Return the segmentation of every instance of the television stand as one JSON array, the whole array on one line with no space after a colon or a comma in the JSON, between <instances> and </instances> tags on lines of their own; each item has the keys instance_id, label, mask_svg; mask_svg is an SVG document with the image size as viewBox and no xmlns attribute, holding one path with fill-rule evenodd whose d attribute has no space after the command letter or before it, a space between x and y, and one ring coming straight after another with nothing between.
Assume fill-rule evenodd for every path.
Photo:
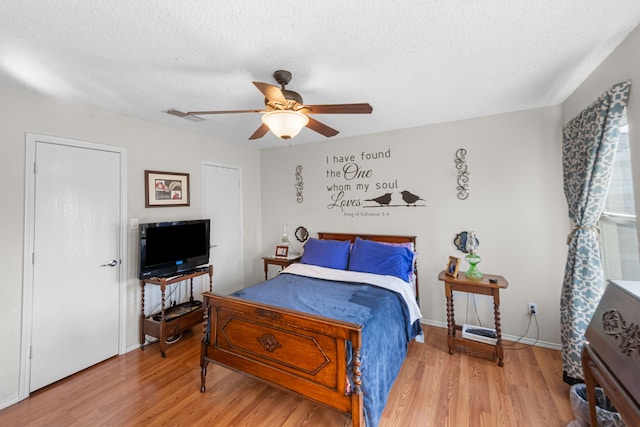
<instances>
[{"instance_id":1,"label":"television stand","mask_svg":"<svg viewBox=\"0 0 640 427\"><path fill-rule=\"evenodd\" d=\"M213 267L209 266L200 268L172 277L151 277L140 280L141 290L140 339L140 346L144 351L146 335L158 338L160 345L160 351L162 358L166 357L166 341L169 337L178 335L183 331L203 322L204 309L201 303L193 298L193 278L209 274L209 292L213 291L212 283ZM165 294L167 286L184 280L190 280L190 296L189 301L172 307L165 307ZM145 316L145 288L147 284L160 286L161 296L161 312Z\"/></svg>"}]
</instances>

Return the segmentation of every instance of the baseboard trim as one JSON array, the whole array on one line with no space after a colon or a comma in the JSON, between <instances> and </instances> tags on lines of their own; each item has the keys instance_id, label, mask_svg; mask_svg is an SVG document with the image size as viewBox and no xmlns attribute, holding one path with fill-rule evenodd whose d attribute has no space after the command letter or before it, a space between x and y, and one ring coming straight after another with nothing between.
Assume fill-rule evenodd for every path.
<instances>
[{"instance_id":1,"label":"baseboard trim","mask_svg":"<svg viewBox=\"0 0 640 427\"><path fill-rule=\"evenodd\" d=\"M0 401L0 410L4 409L19 402L20 400L18 394L13 394L8 396L4 399Z\"/></svg>"}]
</instances>

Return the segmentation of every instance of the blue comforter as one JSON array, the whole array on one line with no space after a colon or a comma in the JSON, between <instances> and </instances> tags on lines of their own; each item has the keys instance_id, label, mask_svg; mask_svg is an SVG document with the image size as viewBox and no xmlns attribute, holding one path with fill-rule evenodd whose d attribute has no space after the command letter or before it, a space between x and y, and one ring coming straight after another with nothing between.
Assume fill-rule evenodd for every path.
<instances>
[{"instance_id":1,"label":"blue comforter","mask_svg":"<svg viewBox=\"0 0 640 427\"><path fill-rule=\"evenodd\" d=\"M337 282L284 273L272 279L234 293L232 295L254 301L363 325L361 356L361 373L365 420L368 427L377 426L386 403L389 392L407 353L408 344L421 330L419 321L410 322L409 309L400 295L392 291L365 284L345 282Z\"/></svg>"}]
</instances>

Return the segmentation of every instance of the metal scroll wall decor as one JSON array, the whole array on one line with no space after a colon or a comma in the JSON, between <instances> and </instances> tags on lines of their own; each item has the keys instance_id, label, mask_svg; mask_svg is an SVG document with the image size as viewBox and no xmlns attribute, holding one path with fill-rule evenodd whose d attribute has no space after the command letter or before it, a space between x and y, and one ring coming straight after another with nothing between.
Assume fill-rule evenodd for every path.
<instances>
[{"instance_id":1,"label":"metal scroll wall decor","mask_svg":"<svg viewBox=\"0 0 640 427\"><path fill-rule=\"evenodd\" d=\"M457 189L458 193L457 196L460 200L464 200L468 198L469 194L469 172L467 166L465 157L467 153L466 149L461 148L456 151L456 156L455 160L456 168L458 172L457 181Z\"/></svg>"},{"instance_id":2,"label":"metal scroll wall decor","mask_svg":"<svg viewBox=\"0 0 640 427\"><path fill-rule=\"evenodd\" d=\"M298 203L302 203L303 199L303 193L302 195L303 185L303 179L301 173L303 168L301 164L296 167L295 178L296 176L296 182L295 186L296 190L296 199Z\"/></svg>"}]
</instances>

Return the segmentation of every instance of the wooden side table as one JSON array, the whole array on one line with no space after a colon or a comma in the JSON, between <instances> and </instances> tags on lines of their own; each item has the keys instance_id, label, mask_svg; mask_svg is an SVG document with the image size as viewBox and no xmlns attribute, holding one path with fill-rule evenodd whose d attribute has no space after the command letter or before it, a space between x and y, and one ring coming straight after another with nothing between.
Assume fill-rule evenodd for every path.
<instances>
[{"instance_id":1,"label":"wooden side table","mask_svg":"<svg viewBox=\"0 0 640 427\"><path fill-rule=\"evenodd\" d=\"M265 280L269 279L268 278L268 271L269 265L273 265L280 266L281 270L290 265L297 262L301 259L301 255L297 255L295 256L286 257L282 257L268 256L262 257L264 264Z\"/></svg>"},{"instance_id":2,"label":"wooden side table","mask_svg":"<svg viewBox=\"0 0 640 427\"><path fill-rule=\"evenodd\" d=\"M209 292L213 291L212 280L213 266L209 265L171 277L151 277L140 280L141 290L140 335L140 348L144 350L147 335L158 338L161 356L166 358L166 338L179 334L183 331L202 323L204 310L199 300L195 304L193 293L193 278L209 274ZM165 293L168 286L189 279L190 295L188 302L169 307L165 307ZM160 315L157 321L154 315L145 316L145 284L156 285L160 287L161 297L161 308ZM175 316L167 316L167 312L180 313Z\"/></svg>"},{"instance_id":3,"label":"wooden side table","mask_svg":"<svg viewBox=\"0 0 640 427\"><path fill-rule=\"evenodd\" d=\"M500 301L499 290L508 288L508 281L503 277L498 275L484 274L483 278L479 279L470 279L464 276L464 272L459 272L457 277L448 276L444 270L438 276L439 280L444 282L447 305L448 345L449 353L453 354L456 343L472 348L493 353L497 356L498 364L501 368L504 364L503 360L504 356L501 335L500 308ZM454 310L453 291L464 292L476 294L489 295L493 296L494 310L494 318L496 337L496 345L469 339L462 337L462 325L455 325ZM493 279L495 283L490 282Z\"/></svg>"}]
</instances>

